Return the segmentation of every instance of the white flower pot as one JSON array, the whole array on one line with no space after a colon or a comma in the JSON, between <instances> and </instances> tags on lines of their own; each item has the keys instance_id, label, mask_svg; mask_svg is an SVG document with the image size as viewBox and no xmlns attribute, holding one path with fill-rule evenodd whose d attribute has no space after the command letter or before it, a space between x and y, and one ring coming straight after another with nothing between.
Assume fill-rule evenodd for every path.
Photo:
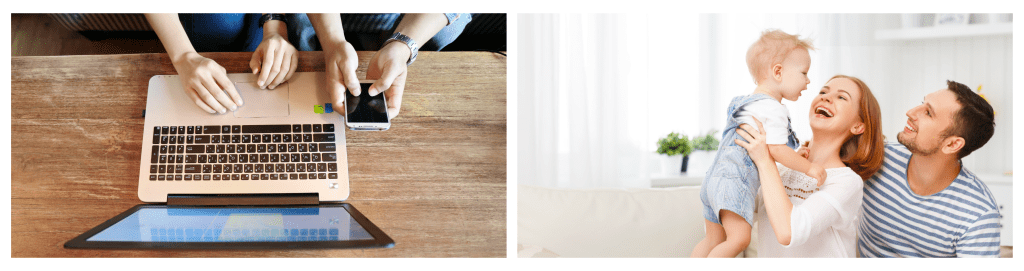
<instances>
[{"instance_id":1,"label":"white flower pot","mask_svg":"<svg viewBox=\"0 0 1024 271\"><path fill-rule=\"evenodd\" d=\"M662 173L667 176L680 175L681 171L680 172L683 156L684 155L675 155L671 156L660 154L661 159L662 163Z\"/></svg>"},{"instance_id":2,"label":"white flower pot","mask_svg":"<svg viewBox=\"0 0 1024 271\"><path fill-rule=\"evenodd\" d=\"M717 150L715 151L704 151L696 150L691 153L688 164L687 176L704 176L706 172L714 162L714 159L717 154Z\"/></svg>"}]
</instances>

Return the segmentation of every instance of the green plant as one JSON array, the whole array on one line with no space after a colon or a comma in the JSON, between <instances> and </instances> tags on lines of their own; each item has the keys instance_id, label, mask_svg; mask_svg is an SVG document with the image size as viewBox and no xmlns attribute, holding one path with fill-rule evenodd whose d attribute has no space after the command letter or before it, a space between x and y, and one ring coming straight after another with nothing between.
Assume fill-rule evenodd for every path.
<instances>
[{"instance_id":1,"label":"green plant","mask_svg":"<svg viewBox=\"0 0 1024 271\"><path fill-rule=\"evenodd\" d=\"M693 149L697 150L708 151L712 151L717 150L720 143L714 136L717 131L712 131L707 134L703 136L699 136L694 138L691 142L693 146Z\"/></svg>"},{"instance_id":2,"label":"green plant","mask_svg":"<svg viewBox=\"0 0 1024 271\"><path fill-rule=\"evenodd\" d=\"M670 133L664 138L659 139L657 143L658 145L657 153L661 154L665 154L670 156L683 154L681 155L685 156L689 155L692 151L692 147L690 144L688 137L684 136L680 137L678 133L672 132L674 133Z\"/></svg>"}]
</instances>

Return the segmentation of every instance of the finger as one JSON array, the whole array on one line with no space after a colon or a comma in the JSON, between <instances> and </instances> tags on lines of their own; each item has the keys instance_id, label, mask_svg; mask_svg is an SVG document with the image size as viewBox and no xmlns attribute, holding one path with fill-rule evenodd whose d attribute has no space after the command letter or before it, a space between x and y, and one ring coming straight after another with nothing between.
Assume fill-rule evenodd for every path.
<instances>
[{"instance_id":1,"label":"finger","mask_svg":"<svg viewBox=\"0 0 1024 271\"><path fill-rule=\"evenodd\" d=\"M232 101L223 88L221 84L218 84L217 79L208 77L209 78L203 78L203 84L209 92L217 102L226 109L237 110L237 105ZM219 111L223 113L227 111Z\"/></svg>"},{"instance_id":2,"label":"finger","mask_svg":"<svg viewBox=\"0 0 1024 271\"><path fill-rule=\"evenodd\" d=\"M238 92L233 83L227 76L228 75L221 73L215 74L215 79L222 88L230 98L231 100L236 106L233 110L237 110L237 107L244 105L243 99Z\"/></svg>"},{"instance_id":3,"label":"finger","mask_svg":"<svg viewBox=\"0 0 1024 271\"><path fill-rule=\"evenodd\" d=\"M404 87L406 79L406 73L401 74L403 75L398 76L389 89L385 92L385 96L387 99L388 113L389 119L395 118L400 112L402 100L404 92Z\"/></svg>"},{"instance_id":4,"label":"finger","mask_svg":"<svg viewBox=\"0 0 1024 271\"><path fill-rule=\"evenodd\" d=\"M405 73L406 69L405 63L395 64L395 62L387 61L389 62L385 62L385 66L383 67L381 77L374 82L369 89L370 96L375 96L380 93L386 91L391 88L392 85L397 77Z\"/></svg>"},{"instance_id":5,"label":"finger","mask_svg":"<svg viewBox=\"0 0 1024 271\"><path fill-rule=\"evenodd\" d=\"M214 114L217 112L209 106L199 97L194 89L190 87L188 87L185 91L198 107L205 111L209 113Z\"/></svg>"},{"instance_id":6,"label":"finger","mask_svg":"<svg viewBox=\"0 0 1024 271\"><path fill-rule=\"evenodd\" d=\"M752 117L752 118L758 127L759 134L761 135L765 135L766 133L763 127L763 125L756 117Z\"/></svg>"},{"instance_id":7,"label":"finger","mask_svg":"<svg viewBox=\"0 0 1024 271\"><path fill-rule=\"evenodd\" d=\"M357 76L356 71L356 65L352 65L346 62L346 66L340 67L343 77L344 85L353 96L357 96L361 95L362 89Z\"/></svg>"},{"instance_id":8,"label":"finger","mask_svg":"<svg viewBox=\"0 0 1024 271\"><path fill-rule=\"evenodd\" d=\"M263 52L262 48L257 48L257 49L253 54L250 61L249 66L251 68L253 75L258 74L258 73L260 69L262 56L263 56Z\"/></svg>"},{"instance_id":9,"label":"finger","mask_svg":"<svg viewBox=\"0 0 1024 271\"><path fill-rule=\"evenodd\" d=\"M217 112L222 113L226 112L226 110L215 98L210 92L206 86L201 82L193 82L193 87L196 91L199 97L208 105Z\"/></svg>"},{"instance_id":10,"label":"finger","mask_svg":"<svg viewBox=\"0 0 1024 271\"><path fill-rule=\"evenodd\" d=\"M286 52L285 48L279 46L274 54L274 63L271 74L267 77L267 86L272 89L282 82L287 71L282 69L286 67L284 61Z\"/></svg>"},{"instance_id":11,"label":"finger","mask_svg":"<svg viewBox=\"0 0 1024 271\"><path fill-rule=\"evenodd\" d=\"M341 76L340 70L337 65L337 62L333 61L328 61L326 66L328 85L327 89L330 93L332 100L335 104L342 104L345 100L345 89L341 82Z\"/></svg>"},{"instance_id":12,"label":"finger","mask_svg":"<svg viewBox=\"0 0 1024 271\"><path fill-rule=\"evenodd\" d=\"M279 70L277 74L273 79L271 83L269 83L270 89L274 89L280 84L284 82L291 66L291 56L281 56L279 67L276 63L275 65ZM283 55L286 53L281 53Z\"/></svg>"},{"instance_id":13,"label":"finger","mask_svg":"<svg viewBox=\"0 0 1024 271\"><path fill-rule=\"evenodd\" d=\"M273 44L269 44L264 55L260 75L257 82L261 89L265 89L267 85L268 78L272 78L271 76L273 72L274 58L276 53L276 48Z\"/></svg>"},{"instance_id":14,"label":"finger","mask_svg":"<svg viewBox=\"0 0 1024 271\"><path fill-rule=\"evenodd\" d=\"M285 78L285 81L289 80L294 74L297 69L297 65L298 61L297 57L297 53L293 53L290 58L290 64L288 73Z\"/></svg>"},{"instance_id":15,"label":"finger","mask_svg":"<svg viewBox=\"0 0 1024 271\"><path fill-rule=\"evenodd\" d=\"M749 149L750 147L750 143L748 143L739 139L734 139L734 143L735 143L740 146L746 149Z\"/></svg>"}]
</instances>

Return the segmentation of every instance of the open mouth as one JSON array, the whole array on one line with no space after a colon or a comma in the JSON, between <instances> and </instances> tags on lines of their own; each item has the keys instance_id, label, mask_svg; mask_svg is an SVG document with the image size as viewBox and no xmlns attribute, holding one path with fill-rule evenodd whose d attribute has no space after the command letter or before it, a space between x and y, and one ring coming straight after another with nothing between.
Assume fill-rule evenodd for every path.
<instances>
[{"instance_id":1,"label":"open mouth","mask_svg":"<svg viewBox=\"0 0 1024 271\"><path fill-rule=\"evenodd\" d=\"M905 126L906 130L910 131L911 132L917 132L915 128L911 125L910 121L908 120L907 124Z\"/></svg>"},{"instance_id":2,"label":"open mouth","mask_svg":"<svg viewBox=\"0 0 1024 271\"><path fill-rule=\"evenodd\" d=\"M820 106L815 109L815 113L819 115L821 115L827 118L830 118L834 116L834 115L831 111L826 108Z\"/></svg>"}]
</instances>

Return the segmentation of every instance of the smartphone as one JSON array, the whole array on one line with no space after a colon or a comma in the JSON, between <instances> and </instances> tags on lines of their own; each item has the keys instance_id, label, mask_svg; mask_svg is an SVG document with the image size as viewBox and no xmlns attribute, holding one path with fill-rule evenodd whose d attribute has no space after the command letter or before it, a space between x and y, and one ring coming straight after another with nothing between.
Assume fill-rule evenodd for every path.
<instances>
[{"instance_id":1,"label":"smartphone","mask_svg":"<svg viewBox=\"0 0 1024 271\"><path fill-rule=\"evenodd\" d=\"M346 114L346 125L349 129L354 130L384 131L390 128L390 120L388 115L387 106L384 93L380 93L375 96L370 96L367 91L375 80L360 80L360 85L362 90L360 96L353 96L350 91L345 91L347 97L345 106Z\"/></svg>"}]
</instances>

